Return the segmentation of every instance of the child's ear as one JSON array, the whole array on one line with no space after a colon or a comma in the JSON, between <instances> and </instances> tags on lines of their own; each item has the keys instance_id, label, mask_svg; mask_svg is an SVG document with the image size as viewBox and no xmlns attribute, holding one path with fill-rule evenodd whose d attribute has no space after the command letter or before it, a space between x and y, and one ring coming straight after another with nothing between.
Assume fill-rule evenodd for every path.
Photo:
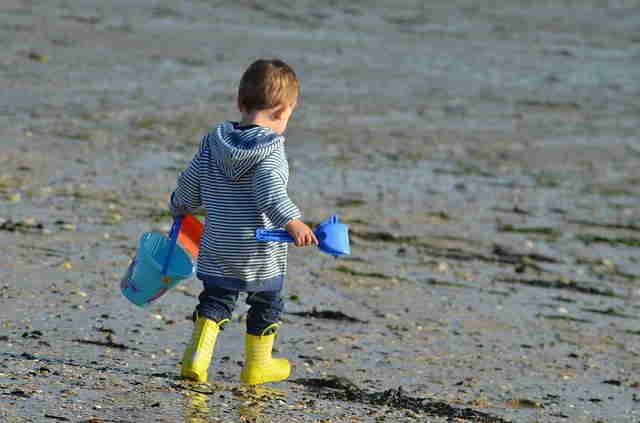
<instances>
[{"instance_id":1,"label":"child's ear","mask_svg":"<svg viewBox=\"0 0 640 423\"><path fill-rule=\"evenodd\" d=\"M278 105L273 109L272 116L273 120L278 120L282 119L286 110L286 105Z\"/></svg>"}]
</instances>

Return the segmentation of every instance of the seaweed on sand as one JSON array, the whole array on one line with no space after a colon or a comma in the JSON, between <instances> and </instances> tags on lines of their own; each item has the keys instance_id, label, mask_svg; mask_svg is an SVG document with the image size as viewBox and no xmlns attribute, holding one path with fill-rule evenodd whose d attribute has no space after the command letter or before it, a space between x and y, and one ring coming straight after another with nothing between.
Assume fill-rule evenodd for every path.
<instances>
[{"instance_id":1,"label":"seaweed on sand","mask_svg":"<svg viewBox=\"0 0 640 423\"><path fill-rule=\"evenodd\" d=\"M487 263L514 264L514 265L521 264L531 265L533 261L548 263L560 263L562 260L540 254L534 253L528 253L524 254L511 251L504 247L497 244L493 244L492 251L494 257L471 251L466 251L460 248L442 247L422 241L416 236L401 236L386 232L367 232L350 229L350 235L366 241L370 241L387 242L412 245L419 249L430 256L450 259L460 261L479 261Z\"/></svg>"},{"instance_id":2,"label":"seaweed on sand","mask_svg":"<svg viewBox=\"0 0 640 423\"><path fill-rule=\"evenodd\" d=\"M626 314L615 308L611 307L606 309L586 308L582 308L583 311L611 316L616 317L632 319L639 319L635 315Z\"/></svg>"},{"instance_id":3,"label":"seaweed on sand","mask_svg":"<svg viewBox=\"0 0 640 423\"><path fill-rule=\"evenodd\" d=\"M498 230L502 232L506 232L526 234L533 234L546 236L554 239L558 238L562 235L561 231L556 228L548 227L517 227L509 224L499 225Z\"/></svg>"},{"instance_id":4,"label":"seaweed on sand","mask_svg":"<svg viewBox=\"0 0 640 423\"><path fill-rule=\"evenodd\" d=\"M518 264L527 264L526 261L533 261L549 263L560 263L560 260L556 259L556 258L535 253L528 253L524 254L511 251L505 247L498 244L494 244L493 248L492 253L500 257L500 259L503 263Z\"/></svg>"},{"instance_id":5,"label":"seaweed on sand","mask_svg":"<svg viewBox=\"0 0 640 423\"><path fill-rule=\"evenodd\" d=\"M618 229L636 231L640 231L640 225L635 224L631 223L627 224L617 223L602 222L598 222L581 219L568 219L568 222L571 223L580 225L598 227L612 229Z\"/></svg>"},{"instance_id":6,"label":"seaweed on sand","mask_svg":"<svg viewBox=\"0 0 640 423\"><path fill-rule=\"evenodd\" d=\"M39 233L44 230L44 226L41 222L21 221L14 221L10 219L6 220L0 219L0 231L16 232L23 233Z\"/></svg>"},{"instance_id":7,"label":"seaweed on sand","mask_svg":"<svg viewBox=\"0 0 640 423\"><path fill-rule=\"evenodd\" d=\"M621 245L629 247L640 247L640 238L611 238L603 236L590 234L580 234L576 237L587 245L594 243L606 243L612 246L617 246Z\"/></svg>"},{"instance_id":8,"label":"seaweed on sand","mask_svg":"<svg viewBox=\"0 0 640 423\"><path fill-rule=\"evenodd\" d=\"M398 409L410 410L417 413L422 413L433 416L445 417L452 421L465 421L487 423L508 423L508 421L496 416L474 410L470 408L460 408L454 407L443 401L435 401L425 398L412 397L406 394L401 386L397 388L376 392L370 392L360 388L347 378L335 376L329 376L325 378L312 378L291 380L291 382L309 387L315 391L320 398L366 404L377 406L392 407Z\"/></svg>"},{"instance_id":9,"label":"seaweed on sand","mask_svg":"<svg viewBox=\"0 0 640 423\"><path fill-rule=\"evenodd\" d=\"M100 341L84 339L74 339L74 342L78 342L78 343L94 345L125 350L131 349L136 351L136 348L130 347L126 345L119 343L114 342L113 340L109 339L105 341Z\"/></svg>"},{"instance_id":10,"label":"seaweed on sand","mask_svg":"<svg viewBox=\"0 0 640 423\"><path fill-rule=\"evenodd\" d=\"M591 295L596 295L610 297L620 297L611 289L604 290L582 284L572 280L567 280L561 279L552 281L540 279L525 279L509 277L497 277L495 280L500 282L525 285L543 288L554 289L560 289L573 291Z\"/></svg>"},{"instance_id":11,"label":"seaweed on sand","mask_svg":"<svg viewBox=\"0 0 640 423\"><path fill-rule=\"evenodd\" d=\"M299 316L304 317L310 317L314 318L336 320L340 321L344 321L356 323L367 323L367 322L347 315L340 311L326 310L319 311L314 308L313 307L312 311L292 312L286 312L287 314Z\"/></svg>"},{"instance_id":12,"label":"seaweed on sand","mask_svg":"<svg viewBox=\"0 0 640 423\"><path fill-rule=\"evenodd\" d=\"M382 279L389 280L395 279L399 280L402 278L396 278L377 272L363 272L355 270L343 265L341 265L334 270L344 273L348 274L352 276L366 277Z\"/></svg>"},{"instance_id":13,"label":"seaweed on sand","mask_svg":"<svg viewBox=\"0 0 640 423\"><path fill-rule=\"evenodd\" d=\"M542 318L550 320L556 320L573 322L584 323L593 323L591 320L578 318L572 316L562 315L541 314L537 314L536 316Z\"/></svg>"}]
</instances>

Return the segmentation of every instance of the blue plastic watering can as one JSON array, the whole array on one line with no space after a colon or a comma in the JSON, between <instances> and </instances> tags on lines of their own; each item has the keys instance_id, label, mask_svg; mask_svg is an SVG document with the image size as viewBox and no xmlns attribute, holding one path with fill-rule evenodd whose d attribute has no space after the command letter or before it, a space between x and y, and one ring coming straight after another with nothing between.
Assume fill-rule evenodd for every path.
<instances>
[{"instance_id":1,"label":"blue plastic watering can","mask_svg":"<svg viewBox=\"0 0 640 423\"><path fill-rule=\"evenodd\" d=\"M339 216L333 216L318 225L314 232L319 241L318 248L323 252L336 257L344 255L350 254L350 247L348 233L348 225L339 222ZM294 241L287 231L282 229L256 229L256 239L264 241L289 242Z\"/></svg>"},{"instance_id":2,"label":"blue plastic watering can","mask_svg":"<svg viewBox=\"0 0 640 423\"><path fill-rule=\"evenodd\" d=\"M195 267L191 257L181 246L176 244L182 221L182 216L175 219L168 237L160 232L147 232L141 235L136 254L121 281L121 291L126 298L136 305L143 307L148 305L162 296L171 288L193 275Z\"/></svg>"}]
</instances>

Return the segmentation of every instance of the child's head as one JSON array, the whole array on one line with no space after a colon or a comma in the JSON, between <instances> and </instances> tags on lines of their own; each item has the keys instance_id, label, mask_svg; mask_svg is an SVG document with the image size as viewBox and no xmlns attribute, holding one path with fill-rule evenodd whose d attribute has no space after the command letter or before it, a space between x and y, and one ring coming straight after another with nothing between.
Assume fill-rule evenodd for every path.
<instances>
[{"instance_id":1,"label":"child's head","mask_svg":"<svg viewBox=\"0 0 640 423\"><path fill-rule=\"evenodd\" d=\"M269 127L274 131L282 134L286 129L290 117L296 105L299 92L299 84L295 73L290 66L280 60L275 59L271 60L258 60L251 64L241 78L238 96L238 106L243 115L243 122L257 124Z\"/></svg>"},{"instance_id":2,"label":"child's head","mask_svg":"<svg viewBox=\"0 0 640 423\"><path fill-rule=\"evenodd\" d=\"M239 87L238 96L238 106L243 113L251 113L263 110L272 109L279 106L295 106L299 92L299 84L296 74L290 66L278 59L268 60L261 59L254 62L249 66L242 76Z\"/></svg>"}]
</instances>

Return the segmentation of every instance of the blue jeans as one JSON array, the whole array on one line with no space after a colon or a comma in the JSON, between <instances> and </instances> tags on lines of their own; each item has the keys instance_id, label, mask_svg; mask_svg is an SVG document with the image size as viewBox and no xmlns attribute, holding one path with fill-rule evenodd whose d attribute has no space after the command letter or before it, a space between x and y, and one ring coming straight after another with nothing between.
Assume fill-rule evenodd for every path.
<instances>
[{"instance_id":1,"label":"blue jeans","mask_svg":"<svg viewBox=\"0 0 640 423\"><path fill-rule=\"evenodd\" d=\"M281 315L284 309L284 302L281 294L281 290L273 291L247 292L246 302L250 307L247 318L247 333L258 336L262 335L262 331L273 323L278 323ZM205 317L216 322L226 319L230 319L241 291L227 289L219 287L211 283L203 282L204 288L199 297L200 302L196 308L198 315Z\"/></svg>"}]
</instances>

